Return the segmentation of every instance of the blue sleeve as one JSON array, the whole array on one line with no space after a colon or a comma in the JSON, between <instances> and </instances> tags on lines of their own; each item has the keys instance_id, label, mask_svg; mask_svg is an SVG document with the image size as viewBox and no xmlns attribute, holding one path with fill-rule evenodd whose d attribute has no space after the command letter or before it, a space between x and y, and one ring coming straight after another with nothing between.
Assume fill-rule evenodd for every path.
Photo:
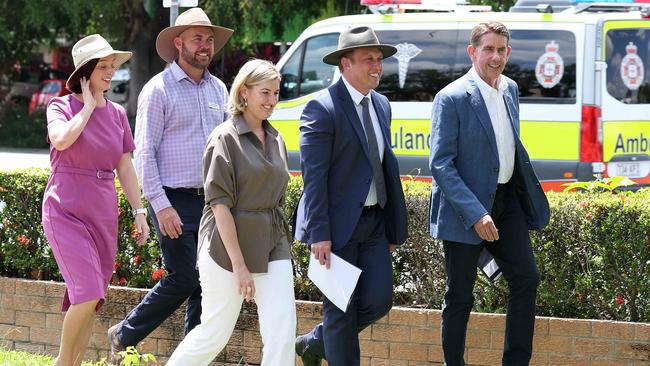
<instances>
[{"instance_id":1,"label":"blue sleeve","mask_svg":"<svg viewBox=\"0 0 650 366\"><path fill-rule=\"evenodd\" d=\"M431 119L431 147L429 164L434 181L440 188L446 199L452 206L466 229L470 229L482 217L488 213L472 191L467 186L461 177L455 164L458 154L458 140L460 125L459 117L453 99L442 93L438 93L434 101Z\"/></svg>"},{"instance_id":2,"label":"blue sleeve","mask_svg":"<svg viewBox=\"0 0 650 366\"><path fill-rule=\"evenodd\" d=\"M328 200L328 180L334 136L333 117L319 100L311 100L302 112L300 127L300 147L301 165L304 185L303 195L306 226L309 238L309 244L324 241L331 240Z\"/></svg>"}]
</instances>

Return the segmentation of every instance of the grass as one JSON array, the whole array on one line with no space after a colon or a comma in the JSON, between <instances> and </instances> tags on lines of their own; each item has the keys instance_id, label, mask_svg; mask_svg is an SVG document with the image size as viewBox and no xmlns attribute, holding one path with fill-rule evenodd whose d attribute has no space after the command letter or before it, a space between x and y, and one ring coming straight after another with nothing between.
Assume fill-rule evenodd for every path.
<instances>
[{"instance_id":1,"label":"grass","mask_svg":"<svg viewBox=\"0 0 650 366\"><path fill-rule=\"evenodd\" d=\"M29 352L9 350L0 347L0 366L52 366L54 361L54 357L45 355L28 353ZM87 361L83 362L81 366L109 366L109 364L103 360L97 362ZM244 362L242 358L236 366L249 366L249 364Z\"/></svg>"},{"instance_id":2,"label":"grass","mask_svg":"<svg viewBox=\"0 0 650 366\"><path fill-rule=\"evenodd\" d=\"M51 366L54 362L54 358L50 356L30 353L21 351L8 350L0 348L0 366ZM87 361L82 363L82 366L103 366L108 365L106 362L102 361L97 362Z\"/></svg>"}]
</instances>

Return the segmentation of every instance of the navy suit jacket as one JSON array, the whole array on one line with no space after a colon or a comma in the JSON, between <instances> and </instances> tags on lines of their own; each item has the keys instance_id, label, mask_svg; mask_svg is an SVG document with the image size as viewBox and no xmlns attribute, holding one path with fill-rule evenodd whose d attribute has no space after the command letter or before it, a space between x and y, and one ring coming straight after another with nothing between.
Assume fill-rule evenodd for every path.
<instances>
[{"instance_id":1,"label":"navy suit jacket","mask_svg":"<svg viewBox=\"0 0 650 366\"><path fill-rule=\"evenodd\" d=\"M333 251L339 249L347 244L359 220L373 177L366 137L353 102L343 81L340 80L308 103L303 111L300 127L300 151L304 190L294 214L294 237L300 241L310 244L331 239ZM392 244L402 244L407 238L407 216L397 160L391 148L390 134L391 109L388 99L375 91L371 91L372 102L380 124L385 146L383 162L383 168L387 194L387 202L384 208L387 241Z\"/></svg>"},{"instance_id":2,"label":"navy suit jacket","mask_svg":"<svg viewBox=\"0 0 650 366\"><path fill-rule=\"evenodd\" d=\"M452 241L476 245L482 241L473 228L474 224L483 216L491 212L497 187L499 164L496 139L487 108L475 80L468 73L447 86L435 96L431 120L431 149L429 163L433 178L430 213L430 231L433 237L448 241ZM514 184L516 192L525 214L529 229L539 229L548 224L550 216L549 204L532 167L528 154L520 141L518 87L514 81L502 75L509 85L503 94L515 141L515 169L510 182Z\"/></svg>"}]
</instances>

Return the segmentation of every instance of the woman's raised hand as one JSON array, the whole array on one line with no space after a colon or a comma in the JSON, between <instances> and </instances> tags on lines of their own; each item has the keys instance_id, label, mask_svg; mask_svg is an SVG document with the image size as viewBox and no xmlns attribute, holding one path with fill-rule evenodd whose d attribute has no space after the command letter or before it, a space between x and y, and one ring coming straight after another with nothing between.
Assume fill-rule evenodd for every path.
<instances>
[{"instance_id":1,"label":"woman's raised hand","mask_svg":"<svg viewBox=\"0 0 650 366\"><path fill-rule=\"evenodd\" d=\"M81 91L82 89L82 95L84 106L88 106L89 108L94 109L100 102L103 98L103 93L90 90L90 80L84 77L80 78Z\"/></svg>"}]
</instances>

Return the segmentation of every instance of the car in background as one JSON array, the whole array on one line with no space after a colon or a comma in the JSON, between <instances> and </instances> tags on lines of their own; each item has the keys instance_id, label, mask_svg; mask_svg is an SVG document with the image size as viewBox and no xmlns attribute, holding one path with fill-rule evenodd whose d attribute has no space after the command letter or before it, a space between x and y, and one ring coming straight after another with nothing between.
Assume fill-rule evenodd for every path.
<instances>
[{"instance_id":1,"label":"car in background","mask_svg":"<svg viewBox=\"0 0 650 366\"><path fill-rule=\"evenodd\" d=\"M36 89L31 96L28 109L28 114L30 115L39 109L44 109L51 98L68 95L70 92L65 86L67 75L66 78L55 78L41 81ZM130 79L129 69L123 68L116 71L112 79L110 89L105 93L106 98L116 103L120 104L126 108L128 99L128 86Z\"/></svg>"},{"instance_id":2,"label":"car in background","mask_svg":"<svg viewBox=\"0 0 650 366\"><path fill-rule=\"evenodd\" d=\"M38 68L22 66L17 68L16 72L11 77L11 88L6 99L16 104L23 104L28 106L34 93L38 91L43 81L55 79L67 79L68 75L66 72L48 67L49 66L42 66Z\"/></svg>"},{"instance_id":3,"label":"car in background","mask_svg":"<svg viewBox=\"0 0 650 366\"><path fill-rule=\"evenodd\" d=\"M40 82L36 91L32 95L28 108L28 116L40 109L44 109L52 98L66 95L71 92L65 87L66 79L48 79Z\"/></svg>"},{"instance_id":4,"label":"car in background","mask_svg":"<svg viewBox=\"0 0 650 366\"><path fill-rule=\"evenodd\" d=\"M105 94L106 98L112 101L121 105L126 109L128 100L128 88L130 80L130 73L128 68L121 68L116 71L111 81L111 85L109 90Z\"/></svg>"}]
</instances>

